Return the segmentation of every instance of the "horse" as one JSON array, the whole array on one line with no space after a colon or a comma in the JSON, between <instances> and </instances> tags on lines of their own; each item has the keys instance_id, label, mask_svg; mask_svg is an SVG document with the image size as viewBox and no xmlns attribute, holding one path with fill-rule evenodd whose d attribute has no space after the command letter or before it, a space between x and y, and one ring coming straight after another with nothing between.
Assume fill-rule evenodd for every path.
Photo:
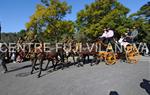
<instances>
[{"instance_id":1,"label":"horse","mask_svg":"<svg viewBox=\"0 0 150 95\"><path fill-rule=\"evenodd\" d=\"M96 43L91 42L87 43L77 43L76 48L80 49L77 51L76 52L77 56L78 55L77 63L79 64L76 66L80 67L78 66L85 66L83 65L87 62L85 61L89 62L90 60L90 56L94 57L93 58L91 62L90 61L91 65L92 66L94 62L96 63L100 63L98 62L97 61L97 56L96 58L97 54L97 49L96 51L97 47L96 49ZM89 44L91 44L92 43L92 48L89 48ZM82 61L83 64L81 64ZM86 59L87 57L87 61Z\"/></svg>"},{"instance_id":2,"label":"horse","mask_svg":"<svg viewBox=\"0 0 150 95\"><path fill-rule=\"evenodd\" d=\"M53 71L54 70L56 70L57 63L59 62L58 54L59 56L58 52L57 52L54 50L53 50L46 52L44 51L43 42L39 47L35 48L31 48L33 49L31 51L33 52L30 52L30 58L32 65L31 75L32 73L33 75L34 70L38 70L39 69L38 78L42 77L41 76L41 72L47 70L48 68L49 63L52 62ZM47 60L48 61L46 66L44 70L43 67L44 60ZM39 60L39 68L36 68L35 67L37 63L37 60Z\"/></svg>"},{"instance_id":3,"label":"horse","mask_svg":"<svg viewBox=\"0 0 150 95\"><path fill-rule=\"evenodd\" d=\"M32 64L32 68L31 73L32 75L34 70L38 70L38 68L35 68L37 61L38 59L39 61L39 70L38 79L41 75L41 72L48 69L48 66L50 62L52 62L52 66L54 71L55 71L57 66L60 65L62 70L64 69L66 61L65 63L65 59L69 57L72 52L67 52L64 50L64 46L62 44L61 48L60 48L56 51L55 47L53 50L50 50L46 52L44 50L43 42L41 42L40 46L36 48L32 48L32 53L30 55L31 62ZM46 66L44 70L42 67L43 67L44 60L47 60L48 61ZM67 60L68 62L68 59Z\"/></svg>"}]
</instances>

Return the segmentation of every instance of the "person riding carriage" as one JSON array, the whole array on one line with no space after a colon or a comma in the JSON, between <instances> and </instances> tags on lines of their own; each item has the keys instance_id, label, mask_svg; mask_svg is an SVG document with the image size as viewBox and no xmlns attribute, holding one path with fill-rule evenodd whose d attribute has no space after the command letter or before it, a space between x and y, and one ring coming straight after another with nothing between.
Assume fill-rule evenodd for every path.
<instances>
[{"instance_id":1,"label":"person riding carriage","mask_svg":"<svg viewBox=\"0 0 150 95\"><path fill-rule=\"evenodd\" d=\"M102 40L105 44L106 43L112 42L114 35L114 31L109 28L105 28L103 33L102 36L99 37L101 41Z\"/></svg>"},{"instance_id":2,"label":"person riding carriage","mask_svg":"<svg viewBox=\"0 0 150 95\"><path fill-rule=\"evenodd\" d=\"M133 26L133 31L130 30L132 29L127 28L127 33L124 35L122 35L118 42L119 42L120 45L123 46L126 52L126 58L129 64L130 63L132 62L137 63L137 60L139 60L140 55L138 50L134 44L135 44L137 39L138 33L137 29L134 27Z\"/></svg>"},{"instance_id":3,"label":"person riding carriage","mask_svg":"<svg viewBox=\"0 0 150 95\"><path fill-rule=\"evenodd\" d=\"M137 63L137 61L136 57L139 58L139 53L137 49L133 44L134 42L135 44L138 34L138 32L136 28L137 27L133 27L133 31L132 31L129 29L127 29L127 33L124 35L122 35L120 39L118 40L120 41L114 41L114 31L108 28L106 29L104 29L104 34L103 32L102 36L98 37L101 39L99 40L103 42L100 43L105 43L107 44L105 49L108 50L109 46L109 44L110 42L113 46L113 44L117 44L122 46L123 48L124 46L125 52L124 50L121 52L113 53L112 51L113 49L111 45L110 45L111 46L109 50L109 51L103 51L105 52L100 51L98 54L99 56L104 55L105 55L104 58L106 62L107 63L114 64L115 62L116 61L111 59L113 58L114 59L117 57L113 56L118 53L121 54L119 53L125 54L127 61L127 62L131 62L131 61L135 63ZM109 58L107 55L109 55L110 54L110 60L106 60ZM108 52L110 51L111 49L111 52Z\"/></svg>"},{"instance_id":4,"label":"person riding carriage","mask_svg":"<svg viewBox=\"0 0 150 95\"><path fill-rule=\"evenodd\" d=\"M106 64L115 64L116 63L116 59L115 54L113 51L112 45L114 45L114 31L113 30L109 28L105 28L103 33L102 36L99 37L99 43L102 45L101 50L103 51L99 51L98 54L98 55L101 60L105 60Z\"/></svg>"},{"instance_id":5,"label":"person riding carriage","mask_svg":"<svg viewBox=\"0 0 150 95\"><path fill-rule=\"evenodd\" d=\"M122 40L125 42L127 42L131 44L133 43L137 43L136 42L138 35L138 31L135 26L134 28L133 26L133 32L131 29L127 28L127 33L125 34L125 38Z\"/></svg>"}]
</instances>

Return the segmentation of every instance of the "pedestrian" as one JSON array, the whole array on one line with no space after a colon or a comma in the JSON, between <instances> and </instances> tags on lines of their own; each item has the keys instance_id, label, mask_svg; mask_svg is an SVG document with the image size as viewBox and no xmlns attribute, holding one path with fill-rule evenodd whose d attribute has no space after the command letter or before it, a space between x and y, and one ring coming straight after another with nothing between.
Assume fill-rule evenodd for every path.
<instances>
[{"instance_id":1,"label":"pedestrian","mask_svg":"<svg viewBox=\"0 0 150 95\"><path fill-rule=\"evenodd\" d=\"M8 47L7 49L6 45L2 45L1 48L1 53L0 57L2 61L1 64L4 70L3 74L4 73L8 72L7 66L6 66L8 59Z\"/></svg>"}]
</instances>

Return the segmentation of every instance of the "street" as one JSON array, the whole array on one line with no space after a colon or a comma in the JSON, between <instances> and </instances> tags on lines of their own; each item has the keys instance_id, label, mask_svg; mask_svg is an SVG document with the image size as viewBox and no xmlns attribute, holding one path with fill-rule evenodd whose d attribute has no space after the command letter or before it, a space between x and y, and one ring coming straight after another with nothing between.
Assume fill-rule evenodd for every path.
<instances>
[{"instance_id":1,"label":"street","mask_svg":"<svg viewBox=\"0 0 150 95\"><path fill-rule=\"evenodd\" d=\"M0 75L0 95L109 95L110 91L115 91L120 95L148 95L148 94L144 89L140 87L140 84L144 78L145 79L150 80L150 57L142 57L139 63L137 64L130 64L122 62L118 62L114 65L107 65L103 62L101 62L97 65L91 66L88 64L84 65L84 67L70 66L70 67L63 70L52 71L52 69L48 69L48 70L42 72L42 76L41 78L37 78L37 71L35 71L33 75L30 74L31 68L31 64L30 62L18 63L14 63L8 64L8 70L10 70L11 71L5 74L1 72ZM2 70L2 66L0 66L0 71L3 71Z\"/></svg>"}]
</instances>

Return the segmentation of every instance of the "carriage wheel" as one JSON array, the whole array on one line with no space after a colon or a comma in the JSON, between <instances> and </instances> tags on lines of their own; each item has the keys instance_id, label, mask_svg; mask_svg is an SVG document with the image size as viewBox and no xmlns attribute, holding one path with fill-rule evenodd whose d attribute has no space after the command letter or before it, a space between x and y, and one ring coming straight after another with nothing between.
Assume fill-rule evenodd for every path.
<instances>
[{"instance_id":1,"label":"carriage wheel","mask_svg":"<svg viewBox=\"0 0 150 95\"><path fill-rule=\"evenodd\" d=\"M97 59L104 60L105 58L105 52L103 51L99 52L97 54Z\"/></svg>"},{"instance_id":2,"label":"carriage wheel","mask_svg":"<svg viewBox=\"0 0 150 95\"><path fill-rule=\"evenodd\" d=\"M126 52L126 56L125 54L127 62L128 63L135 63L135 64L140 60L141 56L138 50L135 46L130 46L132 47L127 47Z\"/></svg>"},{"instance_id":3,"label":"carriage wheel","mask_svg":"<svg viewBox=\"0 0 150 95\"><path fill-rule=\"evenodd\" d=\"M111 65L116 63L116 57L115 53L111 52L108 52L105 57L105 61L107 65Z\"/></svg>"}]
</instances>

